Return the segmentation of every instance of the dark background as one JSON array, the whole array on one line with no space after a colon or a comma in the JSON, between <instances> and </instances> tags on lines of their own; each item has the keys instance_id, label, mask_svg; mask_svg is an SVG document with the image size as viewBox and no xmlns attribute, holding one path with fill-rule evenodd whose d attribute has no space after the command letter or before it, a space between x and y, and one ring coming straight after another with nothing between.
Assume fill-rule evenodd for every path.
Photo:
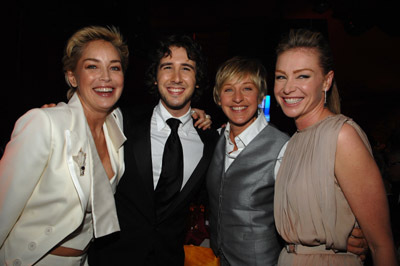
<instances>
[{"instance_id":1,"label":"dark background","mask_svg":"<svg viewBox=\"0 0 400 266\"><path fill-rule=\"evenodd\" d=\"M79 28L89 25L114 25L120 28L130 47L130 63L126 76L125 88L120 104L140 107L154 102L143 84L147 50L159 35L169 33L188 33L200 42L208 59L211 89L218 64L235 55L245 55L260 58L268 70L270 94L273 94L274 48L281 34L291 27L306 26L321 30L329 39L333 50L336 68L335 74L342 100L342 111L361 125L374 145L384 144L389 134L399 122L400 32L397 26L398 14L392 1L320 0L254 1L250 0L238 2L230 1L146 1L142 2L117 0L111 1L62 1L44 3L37 1L17 1L2 6L2 56L4 84L0 105L2 116L0 143L3 147L9 139L16 120L28 110L48 103L65 101L67 88L62 70L61 60L66 40ZM218 126L225 121L223 114L213 102L210 89L196 106L205 110L213 116L214 125ZM290 134L294 131L294 122L283 115L273 99L271 113L271 122Z\"/></svg>"}]
</instances>

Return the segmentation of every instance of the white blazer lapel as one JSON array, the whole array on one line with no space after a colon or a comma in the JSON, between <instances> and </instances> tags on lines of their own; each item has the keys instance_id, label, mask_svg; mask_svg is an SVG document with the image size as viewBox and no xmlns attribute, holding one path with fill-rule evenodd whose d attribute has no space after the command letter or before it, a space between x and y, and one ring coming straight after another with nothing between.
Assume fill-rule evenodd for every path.
<instances>
[{"instance_id":1,"label":"white blazer lapel","mask_svg":"<svg viewBox=\"0 0 400 266\"><path fill-rule=\"evenodd\" d=\"M115 151L118 151L119 159L119 168L117 171L117 185L125 169L124 158L124 149L123 145L126 140L126 138L122 131L123 131L122 112L118 109L116 109L107 117L106 122L107 130L112 142Z\"/></svg>"},{"instance_id":2,"label":"white blazer lapel","mask_svg":"<svg viewBox=\"0 0 400 266\"><path fill-rule=\"evenodd\" d=\"M86 154L87 152L85 171L84 176L90 175L90 179L84 179L91 181L89 186L85 184L84 188L90 188L90 198L81 201L84 203L83 208L87 207L87 203L90 199L95 237L97 238L120 230L115 206L114 197L110 182L99 157L97 151L91 132L87 123L81 103L76 93L75 93L68 103L74 120L73 124L71 127L71 135L77 135L77 143L71 142L75 149L79 148L76 153L68 157L75 163L72 158L78 154L81 147L77 147L79 140L83 140L87 148ZM79 171L75 171L75 180L78 179L78 181L75 186L77 187L82 186L83 180L79 179L79 175ZM89 195L89 193L82 193L85 195Z\"/></svg>"},{"instance_id":3,"label":"white blazer lapel","mask_svg":"<svg viewBox=\"0 0 400 266\"><path fill-rule=\"evenodd\" d=\"M91 201L94 232L96 238L115 232L120 230L119 224L117 216L113 192L107 175L100 159L98 155L96 147L89 128L87 127L88 142L90 147L91 173L92 180Z\"/></svg>"},{"instance_id":4,"label":"white blazer lapel","mask_svg":"<svg viewBox=\"0 0 400 266\"><path fill-rule=\"evenodd\" d=\"M79 165L79 163L74 160L74 156L80 156L78 155L85 156L81 153L85 153L82 146L79 151L74 154L74 149L71 143L76 143L74 138L69 130L65 130L65 137L66 157L68 168L73 182L81 202L81 207L83 212L85 211L88 201L88 193L84 193L83 186L81 185L82 179L84 179L81 175L81 167L86 167L87 163L85 160L85 165ZM90 182L87 177L86 180ZM83 174L84 176L84 171Z\"/></svg>"}]
</instances>

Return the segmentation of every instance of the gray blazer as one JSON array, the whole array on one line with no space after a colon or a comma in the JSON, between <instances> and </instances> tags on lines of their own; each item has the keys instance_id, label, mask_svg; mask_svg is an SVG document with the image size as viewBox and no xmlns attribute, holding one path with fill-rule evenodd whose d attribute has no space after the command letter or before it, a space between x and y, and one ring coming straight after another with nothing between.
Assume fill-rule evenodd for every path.
<instances>
[{"instance_id":1,"label":"gray blazer","mask_svg":"<svg viewBox=\"0 0 400 266\"><path fill-rule=\"evenodd\" d=\"M223 255L230 265L275 265L277 261L281 247L278 241L274 223L273 207L274 189L274 168L280 151L289 137L269 124L259 133L239 155L225 173L225 136L221 136L217 144L207 175L207 188L209 195L210 212L211 246L217 257Z\"/></svg>"}]
</instances>

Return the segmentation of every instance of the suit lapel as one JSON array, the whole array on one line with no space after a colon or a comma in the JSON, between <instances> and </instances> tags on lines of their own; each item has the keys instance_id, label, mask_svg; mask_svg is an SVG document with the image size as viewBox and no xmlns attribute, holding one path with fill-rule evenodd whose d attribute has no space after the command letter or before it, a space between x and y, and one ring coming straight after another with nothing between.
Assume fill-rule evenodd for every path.
<instances>
[{"instance_id":1,"label":"suit lapel","mask_svg":"<svg viewBox=\"0 0 400 266\"><path fill-rule=\"evenodd\" d=\"M144 183L145 190L153 199L154 191L154 187L152 167L151 147L150 128L150 120L146 119L141 121L142 123L138 125L133 138L133 150L135 159L137 162L138 170L143 183Z\"/></svg>"},{"instance_id":2,"label":"suit lapel","mask_svg":"<svg viewBox=\"0 0 400 266\"><path fill-rule=\"evenodd\" d=\"M69 130L65 130L64 134L65 138L66 154L66 159L70 174L76 190L79 196L82 210L85 211L89 200L88 196L90 191L90 174L86 171L81 172L81 166L88 167L89 163L89 147L87 142L86 127L86 119L80 102L77 94L74 94L68 103L68 107L71 114L71 123L69 126ZM86 156L85 161L79 163L78 160L79 155Z\"/></svg>"},{"instance_id":3,"label":"suit lapel","mask_svg":"<svg viewBox=\"0 0 400 266\"><path fill-rule=\"evenodd\" d=\"M85 212L89 199L91 203L95 237L99 237L119 230L119 226L115 208L115 204L113 200L113 192L107 176L100 159L88 125L84 113L82 105L76 93L68 103L72 116L72 122L70 127L71 131L67 130L65 132L67 148L67 159L73 181L81 201L81 207ZM84 165L78 157L85 157ZM86 197L90 194L90 198Z\"/></svg>"},{"instance_id":4,"label":"suit lapel","mask_svg":"<svg viewBox=\"0 0 400 266\"><path fill-rule=\"evenodd\" d=\"M88 148L86 144L82 141L80 141L80 138L76 136L75 132L71 132L70 130L65 130L64 134L65 140L65 148L66 155L65 157L73 184L80 199L81 207L83 213L86 208L89 199L87 195L89 195L90 187L90 178L89 174L81 171L81 167L87 167L88 162L87 157Z\"/></svg>"},{"instance_id":5,"label":"suit lapel","mask_svg":"<svg viewBox=\"0 0 400 266\"><path fill-rule=\"evenodd\" d=\"M130 197L134 205L151 221L155 220L154 194L151 150L150 127L152 111L139 117L132 117L133 112L128 108L124 113L124 129L127 140L124 146L126 171L117 187L117 193L118 195L120 190L123 195L128 195L132 193Z\"/></svg>"}]
</instances>

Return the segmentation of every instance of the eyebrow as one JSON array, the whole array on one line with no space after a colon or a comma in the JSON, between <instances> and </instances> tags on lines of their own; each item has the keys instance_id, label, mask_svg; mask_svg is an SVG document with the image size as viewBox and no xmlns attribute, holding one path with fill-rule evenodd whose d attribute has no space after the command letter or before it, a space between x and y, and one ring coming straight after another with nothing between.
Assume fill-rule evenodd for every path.
<instances>
[{"instance_id":1,"label":"eyebrow","mask_svg":"<svg viewBox=\"0 0 400 266\"><path fill-rule=\"evenodd\" d=\"M195 70L195 67L191 64L187 63L183 63L179 65L184 66L191 68L193 70ZM165 62L167 63L163 63L159 65L159 68L161 68L165 66L169 66L174 64L171 62Z\"/></svg>"},{"instance_id":2,"label":"eyebrow","mask_svg":"<svg viewBox=\"0 0 400 266\"><path fill-rule=\"evenodd\" d=\"M309 71L314 72L314 70L307 68L303 68L305 69L299 69L294 71L293 73L296 73L304 71ZM275 71L275 72L279 72L284 74L287 72L278 69L276 70Z\"/></svg>"},{"instance_id":3,"label":"eyebrow","mask_svg":"<svg viewBox=\"0 0 400 266\"><path fill-rule=\"evenodd\" d=\"M87 58L83 60L83 62L88 61L92 61L99 62L101 61L95 58ZM121 63L121 60L116 59L114 60L109 61L112 63Z\"/></svg>"},{"instance_id":4,"label":"eyebrow","mask_svg":"<svg viewBox=\"0 0 400 266\"><path fill-rule=\"evenodd\" d=\"M308 68L304 68L304 69L295 70L294 73L297 73L303 71L309 71L314 72L314 70Z\"/></svg>"}]
</instances>

